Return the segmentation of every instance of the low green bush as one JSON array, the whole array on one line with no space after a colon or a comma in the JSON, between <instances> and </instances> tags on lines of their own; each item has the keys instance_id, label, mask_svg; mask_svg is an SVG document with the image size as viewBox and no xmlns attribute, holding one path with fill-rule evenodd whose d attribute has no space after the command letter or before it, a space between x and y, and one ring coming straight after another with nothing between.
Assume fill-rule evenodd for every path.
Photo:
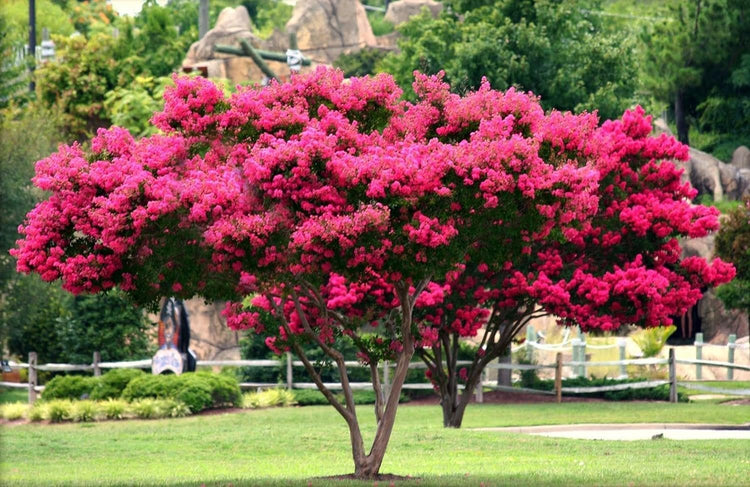
<instances>
[{"instance_id":1,"label":"low green bush","mask_svg":"<svg viewBox=\"0 0 750 487\"><path fill-rule=\"evenodd\" d=\"M321 392L317 390L293 390L294 398L296 403L300 406L325 405L329 404L327 400ZM357 390L352 393L356 405L364 405L375 404L375 393L371 390ZM402 393L399 402L402 403L410 401L410 397ZM343 393L337 393L336 398L342 403L345 401Z\"/></svg>"},{"instance_id":2,"label":"low green bush","mask_svg":"<svg viewBox=\"0 0 750 487\"><path fill-rule=\"evenodd\" d=\"M241 393L236 379L228 375L214 374L206 372L197 372L178 375L146 375L132 379L122 392L122 398L131 401L147 398L176 399L187 405L193 413L209 408L225 407L239 405L241 400Z\"/></svg>"},{"instance_id":3,"label":"low green bush","mask_svg":"<svg viewBox=\"0 0 750 487\"><path fill-rule=\"evenodd\" d=\"M30 408L27 403L16 402L14 403L9 403L0 405L0 417L6 420L10 420L10 421L24 418L27 414Z\"/></svg>"},{"instance_id":4,"label":"low green bush","mask_svg":"<svg viewBox=\"0 0 750 487\"><path fill-rule=\"evenodd\" d=\"M94 377L89 377L74 375L60 375L55 377L46 384L41 398L46 401L50 400L61 399L76 400L90 396L91 393L99 378Z\"/></svg>"},{"instance_id":5,"label":"low green bush","mask_svg":"<svg viewBox=\"0 0 750 487\"><path fill-rule=\"evenodd\" d=\"M131 414L140 419L154 419L182 417L190 414L190 410L188 406L180 401L172 399L161 399L145 398L134 402L129 405L129 409Z\"/></svg>"},{"instance_id":6,"label":"low green bush","mask_svg":"<svg viewBox=\"0 0 750 487\"><path fill-rule=\"evenodd\" d=\"M70 419L75 422L89 422L97 420L100 414L101 409L96 402L89 400L83 400L81 401L74 401L71 408Z\"/></svg>"},{"instance_id":7,"label":"low green bush","mask_svg":"<svg viewBox=\"0 0 750 487\"><path fill-rule=\"evenodd\" d=\"M295 399L295 393L283 389L270 389L262 391L246 393L243 395L241 405L243 408L250 409L274 407L286 407L296 404Z\"/></svg>"},{"instance_id":8,"label":"low green bush","mask_svg":"<svg viewBox=\"0 0 750 487\"><path fill-rule=\"evenodd\" d=\"M146 375L141 369L112 369L104 374L96 380L90 394L90 398L97 401L112 398L119 398L130 381L134 379Z\"/></svg>"},{"instance_id":9,"label":"low green bush","mask_svg":"<svg viewBox=\"0 0 750 487\"><path fill-rule=\"evenodd\" d=\"M128 409L128 404L125 400L119 399L109 399L99 403L102 415L105 419L116 420L123 419Z\"/></svg>"},{"instance_id":10,"label":"low green bush","mask_svg":"<svg viewBox=\"0 0 750 487\"><path fill-rule=\"evenodd\" d=\"M47 404L41 401L36 403L28 410L28 419L33 422L38 422L43 420L48 416L47 409Z\"/></svg>"},{"instance_id":11,"label":"low green bush","mask_svg":"<svg viewBox=\"0 0 750 487\"><path fill-rule=\"evenodd\" d=\"M47 419L51 422L61 422L70 420L72 417L73 404L72 400L58 399L47 402L46 409L45 419Z\"/></svg>"}]
</instances>

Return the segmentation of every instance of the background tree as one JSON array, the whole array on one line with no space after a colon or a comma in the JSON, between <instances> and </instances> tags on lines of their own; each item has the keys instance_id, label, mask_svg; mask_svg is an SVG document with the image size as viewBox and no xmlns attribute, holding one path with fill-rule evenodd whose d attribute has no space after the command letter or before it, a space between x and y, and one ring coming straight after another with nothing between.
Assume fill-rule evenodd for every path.
<instances>
[{"instance_id":1,"label":"background tree","mask_svg":"<svg viewBox=\"0 0 750 487\"><path fill-rule=\"evenodd\" d=\"M400 85L408 90L412 71L417 70L432 74L444 69L448 81L459 91L478 88L484 76L494 88L505 89L512 86L531 91L540 97L545 109L553 108L578 111L598 109L602 118L615 118L633 102L637 81L632 42L625 33L607 29L595 12L600 6L599 2L503 0L499 1L453 2L436 20L425 14L415 18L399 27L402 37L399 41L400 53L389 56L380 64L380 69L394 74Z\"/></svg>"},{"instance_id":2,"label":"background tree","mask_svg":"<svg viewBox=\"0 0 750 487\"><path fill-rule=\"evenodd\" d=\"M750 313L750 199L746 199L745 204L733 210L723 222L721 228L716 237L716 252L722 258L733 263L737 270L737 277L732 281L720 287L716 292L728 308L740 309Z\"/></svg>"}]
</instances>

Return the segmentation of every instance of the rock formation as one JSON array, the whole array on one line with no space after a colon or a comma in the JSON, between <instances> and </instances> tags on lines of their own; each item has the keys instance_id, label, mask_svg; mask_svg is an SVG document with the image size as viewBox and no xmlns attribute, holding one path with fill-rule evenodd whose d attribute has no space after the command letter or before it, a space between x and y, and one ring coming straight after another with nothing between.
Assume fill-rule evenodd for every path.
<instances>
[{"instance_id":1,"label":"rock formation","mask_svg":"<svg viewBox=\"0 0 750 487\"><path fill-rule=\"evenodd\" d=\"M443 7L442 3L431 0L400 0L389 3L384 19L395 25L398 25L405 22L414 16L420 14L423 8L427 8L434 18L439 15Z\"/></svg>"},{"instance_id":2,"label":"rock formation","mask_svg":"<svg viewBox=\"0 0 750 487\"><path fill-rule=\"evenodd\" d=\"M234 55L215 52L213 47L218 44L238 47L240 39L245 39L255 48L283 52L287 49L279 40L285 36L276 33L266 42L253 34L250 18L244 6L239 6L235 8L228 7L222 10L214 27L200 40L192 44L185 59L182 64L184 70L196 70L204 72L208 77L228 79L234 83L247 82L260 82L264 79L264 75L258 66L248 57ZM285 62L271 61L265 62L277 76L284 78L289 74L289 68Z\"/></svg>"},{"instance_id":3,"label":"rock formation","mask_svg":"<svg viewBox=\"0 0 750 487\"><path fill-rule=\"evenodd\" d=\"M714 201L720 201L724 199L737 200L750 195L750 168L743 168L734 164L727 164L706 153L690 147L690 159L684 166L691 183L698 191L699 195L704 194L710 195Z\"/></svg>"},{"instance_id":4,"label":"rock formation","mask_svg":"<svg viewBox=\"0 0 750 487\"><path fill-rule=\"evenodd\" d=\"M298 0L295 5L292 17L286 25L286 33L296 33L299 48L304 54L315 62L331 64L343 53L355 52L367 46L376 46L377 42L370 25L364 8L358 0Z\"/></svg>"},{"instance_id":5,"label":"rock formation","mask_svg":"<svg viewBox=\"0 0 750 487\"><path fill-rule=\"evenodd\" d=\"M202 298L194 298L184 302L188 315L191 332L190 348L194 351L199 360L240 360L239 339L239 334L226 326L226 321L221 314L224 303L206 303Z\"/></svg>"},{"instance_id":6,"label":"rock formation","mask_svg":"<svg viewBox=\"0 0 750 487\"><path fill-rule=\"evenodd\" d=\"M733 153L732 158L730 164L735 167L739 169L750 169L750 149L744 145L738 147Z\"/></svg>"}]
</instances>

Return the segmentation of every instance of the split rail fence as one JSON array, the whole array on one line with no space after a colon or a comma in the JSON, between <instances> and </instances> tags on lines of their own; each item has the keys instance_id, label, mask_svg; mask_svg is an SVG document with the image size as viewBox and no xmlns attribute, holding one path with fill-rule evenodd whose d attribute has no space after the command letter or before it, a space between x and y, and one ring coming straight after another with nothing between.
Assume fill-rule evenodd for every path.
<instances>
[{"instance_id":1,"label":"split rail fence","mask_svg":"<svg viewBox=\"0 0 750 487\"><path fill-rule=\"evenodd\" d=\"M711 387L691 382L677 381L676 364L694 365L696 369L696 379L701 380L703 367L717 367L727 369L727 380L734 380L734 370L750 371L750 365L735 364L735 349L747 348L748 344L736 345L736 337L732 334L727 345L727 361L711 361L702 359L702 348L708 346L721 346L702 343L702 334L698 334L695 344L696 359L676 359L674 349L670 347L668 359L646 358L625 359L625 339L619 339L617 344L605 345L587 345L583 335L570 340L566 339L560 344L539 344L532 327L527 333L527 341L511 351L525 349L527 361L533 362L535 351L556 351L555 363L493 363L487 365L480 385L476 387L475 396L476 402L483 402L483 389L555 395L560 402L563 394L568 395L658 387L668 383L670 387L670 402L677 402L677 385L696 390L739 396L750 396L750 389L730 389ZM38 364L36 352L29 352L28 363L11 363L10 368L28 368L28 379L27 383L9 382L0 382L0 387L28 389L29 403L33 403L45 386L38 385L38 371L90 371L96 376L101 375L103 369L128 368L150 369L151 359L102 363L99 352L94 352L92 364ZM601 366L620 366L620 378L627 378L627 366L640 366L669 365L669 380L650 380L595 387L562 387L563 368L569 368L571 377L587 377L587 368ZM499 385L496 380L489 380L490 370L540 370L554 369L555 390L547 391ZM293 367L303 367L302 361L294 361L288 352L283 360L202 360L197 362L197 366L276 367L286 366L286 388L315 389L316 385L311 382L294 382ZM587 349L619 347L620 360L608 361L587 361ZM278 387L278 383L244 382L239 384L244 389ZM434 387L429 383L406 383L403 388L409 390L430 390ZM383 363L382 381L387 392L391 365L387 362ZM352 389L372 390L372 382L351 382ZM572 350L572 360L563 362L563 350ZM413 362L409 368L423 370L426 366L423 362ZM346 361L347 367L366 367L358 361ZM341 389L341 383L325 383L329 389ZM458 365L469 365L470 361L458 361Z\"/></svg>"}]
</instances>

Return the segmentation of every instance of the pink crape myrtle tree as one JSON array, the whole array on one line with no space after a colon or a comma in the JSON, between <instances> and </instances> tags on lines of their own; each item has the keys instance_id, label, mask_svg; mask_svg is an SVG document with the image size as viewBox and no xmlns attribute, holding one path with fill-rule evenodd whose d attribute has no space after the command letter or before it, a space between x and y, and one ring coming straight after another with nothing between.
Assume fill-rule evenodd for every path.
<instances>
[{"instance_id":1,"label":"pink crape myrtle tree","mask_svg":"<svg viewBox=\"0 0 750 487\"><path fill-rule=\"evenodd\" d=\"M594 167L598 174L596 213L582 225L567 228L558 224L550 233L524 236L521 259L497 259L494 248L485 246L459 268L448 273L430 296L429 303L422 297L414 318L420 326L432 328L437 332L415 352L427 364L427 374L441 398L445 427L460 427L466 408L486 366L508 351L512 340L531 319L554 314L562 326L577 325L588 331L613 331L624 325L651 327L671 324L670 316L683 313L701 298L701 288L722 284L734 278L734 267L718 259L710 263L699 257L682 258L678 237L701 237L718 229L718 210L689 203L697 192L679 179L682 171L671 161L688 159L688 148L667 135L651 137L651 120L640 107L625 113L621 120L599 124L595 114L550 113L533 131L540 139L540 157L553 164ZM479 346L468 366L457 364L459 340L472 338ZM454 95L444 95L452 99L448 106L465 102ZM483 96L482 91L466 98Z\"/></svg>"},{"instance_id":2,"label":"pink crape myrtle tree","mask_svg":"<svg viewBox=\"0 0 750 487\"><path fill-rule=\"evenodd\" d=\"M264 334L271 350L295 352L320 390L348 425L356 478L377 478L395 420L399 397L414 350L433 347L443 328L423 314L451 295L450 286L474 267L482 273L524 269L539 252L529 246L560 242L562 254L589 230L599 210L599 151L584 151L568 159L552 148L566 136L557 114L545 115L534 98L511 90L503 94L485 87L464 97L451 96L439 77L415 76L416 102L401 101L401 93L390 76L345 80L339 71L321 68L312 73L263 88L247 87L228 97L211 82L201 78L177 78L165 95L165 108L151 120L163 133L137 140L120 127L100 131L87 149L79 145L65 146L37 164L34 183L50 196L27 215L14 255L20 272L37 272L46 281L60 280L71 293L98 293L118 286L140 304L152 304L167 295L229 301L225 312L229 326ZM375 408L376 432L369 448L365 446L344 357L333 345L342 336L356 345L363 362L369 364L378 401ZM315 344L339 369L344 399L340 401L322 381L314 363L304 353L305 344ZM376 365L385 358L397 364L388 396L383 394ZM501 292L522 308L532 278L520 279ZM458 317L471 326L489 320L484 302L477 302Z\"/></svg>"}]
</instances>

